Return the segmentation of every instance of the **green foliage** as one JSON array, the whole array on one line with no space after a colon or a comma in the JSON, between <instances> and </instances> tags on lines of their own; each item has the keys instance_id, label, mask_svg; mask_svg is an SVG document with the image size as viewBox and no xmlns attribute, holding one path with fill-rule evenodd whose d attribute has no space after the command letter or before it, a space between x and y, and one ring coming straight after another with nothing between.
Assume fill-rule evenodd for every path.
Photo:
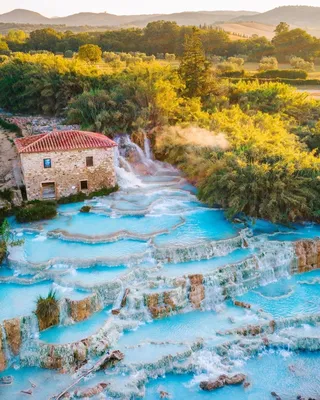
<instances>
[{"instance_id":1,"label":"green foliage","mask_svg":"<svg viewBox=\"0 0 320 400\"><path fill-rule=\"evenodd\" d=\"M272 69L270 70L265 70L256 74L255 76L259 78L267 78L272 79L276 78L293 79L306 79L308 75L306 71L302 70L294 70L286 69L280 70L276 69Z\"/></svg>"},{"instance_id":2,"label":"green foliage","mask_svg":"<svg viewBox=\"0 0 320 400\"><path fill-rule=\"evenodd\" d=\"M103 188L97 191L91 192L93 193L88 194L81 192L65 197L63 197L58 200L58 204L65 204L82 202L89 199L93 199L94 197L98 197L107 196L119 190L118 184L114 187L108 188Z\"/></svg>"},{"instance_id":3,"label":"green foliage","mask_svg":"<svg viewBox=\"0 0 320 400\"><path fill-rule=\"evenodd\" d=\"M83 206L80 210L81 213L89 213L91 211L91 207L89 206Z\"/></svg>"},{"instance_id":4,"label":"green foliage","mask_svg":"<svg viewBox=\"0 0 320 400\"><path fill-rule=\"evenodd\" d=\"M261 71L272 70L276 70L278 67L278 62L276 58L274 57L270 57L270 56L268 57L263 57L260 61L259 66L259 70Z\"/></svg>"},{"instance_id":5,"label":"green foliage","mask_svg":"<svg viewBox=\"0 0 320 400\"><path fill-rule=\"evenodd\" d=\"M88 62L96 63L100 61L102 56L102 51L100 47L96 45L92 44L88 44L80 47L79 50L78 57L82 60Z\"/></svg>"},{"instance_id":6,"label":"green foliage","mask_svg":"<svg viewBox=\"0 0 320 400\"><path fill-rule=\"evenodd\" d=\"M295 56L290 58L290 63L293 68L297 70L302 70L307 72L311 72L315 70L313 62L306 61L303 59L299 57L295 57Z\"/></svg>"},{"instance_id":7,"label":"green foliage","mask_svg":"<svg viewBox=\"0 0 320 400\"><path fill-rule=\"evenodd\" d=\"M275 47L275 53L278 59L284 61L288 60L292 55L303 58L304 60L309 60L315 56L319 50L320 46L320 40L301 29L297 28L292 30L283 30L275 35L272 42Z\"/></svg>"},{"instance_id":8,"label":"green foliage","mask_svg":"<svg viewBox=\"0 0 320 400\"><path fill-rule=\"evenodd\" d=\"M28 222L37 221L54 218L57 214L56 207L56 202L52 201L32 201L16 209L15 214L17 221L21 223Z\"/></svg>"},{"instance_id":9,"label":"green foliage","mask_svg":"<svg viewBox=\"0 0 320 400\"><path fill-rule=\"evenodd\" d=\"M49 327L57 324L59 320L59 304L57 295L54 290L50 290L47 297L38 296L36 303L37 304L35 313L37 316L41 330L45 329Z\"/></svg>"},{"instance_id":10,"label":"green foliage","mask_svg":"<svg viewBox=\"0 0 320 400\"><path fill-rule=\"evenodd\" d=\"M206 58L200 36L200 33L195 27L193 32L185 37L184 52L179 69L179 73L186 86L185 91L185 95L189 97L197 97L205 94L208 90L208 86L210 77L209 64Z\"/></svg>"},{"instance_id":11,"label":"green foliage","mask_svg":"<svg viewBox=\"0 0 320 400\"><path fill-rule=\"evenodd\" d=\"M1 118L0 119L0 126L3 128L12 132L15 132L20 138L22 135L22 133L21 128L16 125L5 120Z\"/></svg>"},{"instance_id":12,"label":"green foliage","mask_svg":"<svg viewBox=\"0 0 320 400\"><path fill-rule=\"evenodd\" d=\"M319 206L319 189L320 159L308 151L299 141L298 137L290 133L290 123L282 119L275 109L281 109L288 113L292 111L293 103L286 105L284 85L274 88L277 84L266 84L264 90L268 90L282 92L283 104L274 105L274 97L270 102L268 108L274 108L274 116L257 110L266 107L260 91L260 100L254 99L256 111L250 111L250 116L236 107L211 114L211 128L213 132L202 133L201 144L192 144L184 140L184 145L180 134L168 136L163 132L157 135L156 154L182 168L191 180L199 186L199 198L212 206L220 205L226 209L227 215L231 218L240 212L255 218L263 218L276 222L297 221L303 219L316 219ZM216 146L206 147L207 137L212 136L216 131ZM217 133L222 133L230 145L226 148L222 147L221 139L217 140ZM248 90L253 89L249 84L245 89L242 82L239 88L244 96L248 96ZM255 90L259 93L259 83L255 83ZM303 101L298 96L296 102Z\"/></svg>"}]
</instances>

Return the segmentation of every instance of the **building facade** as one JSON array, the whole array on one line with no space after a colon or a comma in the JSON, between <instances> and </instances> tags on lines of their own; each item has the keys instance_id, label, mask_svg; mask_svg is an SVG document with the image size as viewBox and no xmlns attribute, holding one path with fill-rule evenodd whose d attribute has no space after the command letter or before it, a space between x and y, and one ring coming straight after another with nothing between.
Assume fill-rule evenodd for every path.
<instances>
[{"instance_id":1,"label":"building facade","mask_svg":"<svg viewBox=\"0 0 320 400\"><path fill-rule=\"evenodd\" d=\"M28 200L57 199L81 192L88 193L105 188L115 187L116 183L116 178L114 162L114 151L117 144L106 136L96 133L77 131L55 131L48 133L20 138L15 141L20 158L22 172Z\"/></svg>"}]
</instances>

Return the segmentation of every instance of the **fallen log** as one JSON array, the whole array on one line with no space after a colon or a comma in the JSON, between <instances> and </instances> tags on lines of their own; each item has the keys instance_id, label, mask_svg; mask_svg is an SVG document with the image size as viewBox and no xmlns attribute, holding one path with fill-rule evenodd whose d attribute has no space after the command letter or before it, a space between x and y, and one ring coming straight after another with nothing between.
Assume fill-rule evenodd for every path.
<instances>
[{"instance_id":1,"label":"fallen log","mask_svg":"<svg viewBox=\"0 0 320 400\"><path fill-rule=\"evenodd\" d=\"M117 350L110 353L109 351L96 362L92 367L85 371L83 373L79 378L75 381L59 394L56 396L51 397L51 400L59 400L63 398L66 394L86 377L90 374L99 370L102 368L104 368L111 363L122 360L124 358L124 354Z\"/></svg>"}]
</instances>

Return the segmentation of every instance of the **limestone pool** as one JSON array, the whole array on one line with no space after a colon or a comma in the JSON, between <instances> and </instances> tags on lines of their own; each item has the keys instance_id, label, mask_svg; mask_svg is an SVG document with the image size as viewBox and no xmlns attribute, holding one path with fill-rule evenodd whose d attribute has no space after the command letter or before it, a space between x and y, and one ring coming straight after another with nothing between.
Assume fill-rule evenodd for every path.
<instances>
[{"instance_id":1,"label":"limestone pool","mask_svg":"<svg viewBox=\"0 0 320 400\"><path fill-rule=\"evenodd\" d=\"M120 399L177 399L258 400L310 398L320 399L320 240L320 226L313 224L282 226L259 220L254 223L232 223L226 219L222 210L209 208L197 200L194 188L171 166L152 159L147 138L144 151L127 137L118 138L119 147L116 167L120 190L107 197L93 199L85 202L59 206L56 219L32 224L19 224L10 219L13 234L24 241L21 246L10 248L7 262L0 268L0 398L6 400L32 398L36 400L69 398ZM59 318L47 329L41 330L35 311L37 298L48 294L51 289L57 291L59 302ZM120 351L124 356L101 368L98 361L115 351ZM221 387L208 392L200 388L206 383L214 384L222 381ZM238 384L226 384L224 376L230 379L240 374L242 378ZM84 204L91 207L89 214L79 212Z\"/></svg>"}]
</instances>

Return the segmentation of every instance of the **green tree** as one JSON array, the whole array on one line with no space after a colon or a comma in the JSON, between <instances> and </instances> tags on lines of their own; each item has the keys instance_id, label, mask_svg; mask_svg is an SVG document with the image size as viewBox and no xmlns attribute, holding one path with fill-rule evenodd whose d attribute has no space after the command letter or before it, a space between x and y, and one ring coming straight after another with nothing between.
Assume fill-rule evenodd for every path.
<instances>
[{"instance_id":1,"label":"green tree","mask_svg":"<svg viewBox=\"0 0 320 400\"><path fill-rule=\"evenodd\" d=\"M188 97L200 97L204 95L208 92L208 86L210 78L210 67L209 63L206 59L200 36L200 31L196 28L194 28L191 34L185 36L184 51L179 70L179 73L184 83L185 81L185 95Z\"/></svg>"},{"instance_id":2,"label":"green tree","mask_svg":"<svg viewBox=\"0 0 320 400\"><path fill-rule=\"evenodd\" d=\"M306 60L309 60L316 56L316 55L320 50L320 40L313 36L309 34L304 30L299 28L288 31L285 31L277 35L273 38L272 42L275 47L275 53L279 60L285 61L293 55L300 57Z\"/></svg>"},{"instance_id":3,"label":"green tree","mask_svg":"<svg viewBox=\"0 0 320 400\"><path fill-rule=\"evenodd\" d=\"M280 22L276 27L274 32L275 32L276 35L283 33L285 33L289 31L290 29L290 25L285 22Z\"/></svg>"},{"instance_id":4,"label":"green tree","mask_svg":"<svg viewBox=\"0 0 320 400\"><path fill-rule=\"evenodd\" d=\"M46 28L44 29L36 30L30 33L30 36L27 45L30 50L46 50L52 52L56 52L58 48L58 45L61 39L62 35L53 29L51 28Z\"/></svg>"},{"instance_id":5,"label":"green tree","mask_svg":"<svg viewBox=\"0 0 320 400\"><path fill-rule=\"evenodd\" d=\"M96 45L90 44L80 46L78 56L79 54L79 59L83 60L83 61L95 63L101 61L102 55L102 51L100 47Z\"/></svg>"}]
</instances>

